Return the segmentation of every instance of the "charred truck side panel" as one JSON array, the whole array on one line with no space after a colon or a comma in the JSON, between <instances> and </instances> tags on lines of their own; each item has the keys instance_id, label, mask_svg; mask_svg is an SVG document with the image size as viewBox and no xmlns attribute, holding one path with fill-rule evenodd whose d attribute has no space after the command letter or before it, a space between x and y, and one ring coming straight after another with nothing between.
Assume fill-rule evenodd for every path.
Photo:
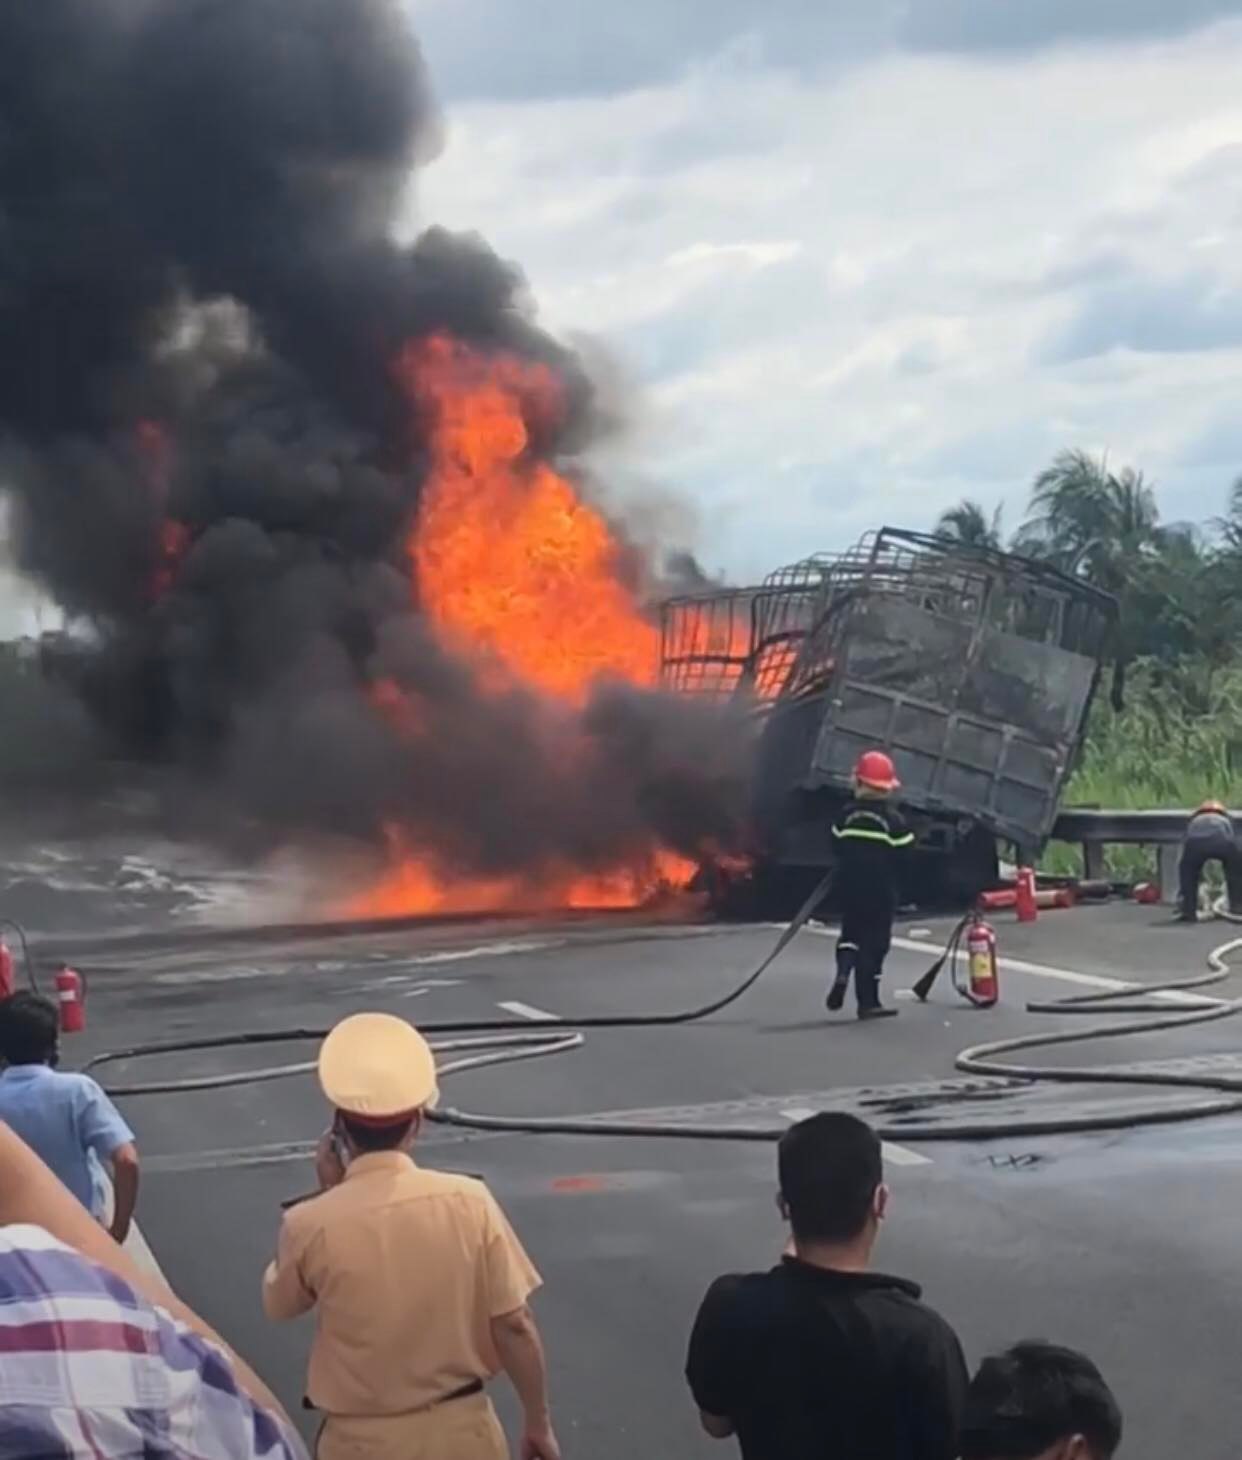
<instances>
[{"instance_id":1,"label":"charred truck side panel","mask_svg":"<svg viewBox=\"0 0 1242 1460\"><path fill-rule=\"evenodd\" d=\"M1112 599L1040 562L887 527L841 558L815 557L772 574L761 587L669 601L663 609L663 679L673 691L752 699L756 718L753 826L761 891L796 891L831 862L830 820L849 790L852 767L862 749L883 748L894 758L904 786L899 797L917 832L922 853L911 861L911 896L967 898L995 876L998 840L1035 852L1046 842L1081 741L1116 614Z\"/></svg>"}]
</instances>

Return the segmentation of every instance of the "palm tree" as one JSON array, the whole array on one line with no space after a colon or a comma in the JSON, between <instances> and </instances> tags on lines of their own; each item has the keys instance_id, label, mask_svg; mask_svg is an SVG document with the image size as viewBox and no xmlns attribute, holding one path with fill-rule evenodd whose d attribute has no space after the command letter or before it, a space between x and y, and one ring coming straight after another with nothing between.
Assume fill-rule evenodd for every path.
<instances>
[{"instance_id":1,"label":"palm tree","mask_svg":"<svg viewBox=\"0 0 1242 1460\"><path fill-rule=\"evenodd\" d=\"M1145 617L1142 600L1149 593L1152 573L1167 542L1152 489L1141 474L1128 467L1114 474L1104 457L1096 458L1082 450L1065 450L1036 478L1032 491L1029 517L1018 534L1016 545L1113 594L1119 602L1119 630L1114 650L1111 700L1116 711L1123 709L1127 667L1144 648Z\"/></svg>"},{"instance_id":2,"label":"palm tree","mask_svg":"<svg viewBox=\"0 0 1242 1460\"><path fill-rule=\"evenodd\" d=\"M998 550L1002 547L1001 535L1002 507L998 506L989 519L982 505L967 497L953 507L942 512L936 523L935 535L962 545Z\"/></svg>"},{"instance_id":3,"label":"palm tree","mask_svg":"<svg viewBox=\"0 0 1242 1460\"><path fill-rule=\"evenodd\" d=\"M1224 540L1226 553L1242 556L1242 477L1238 477L1233 483L1230 489L1226 515L1216 520L1215 524Z\"/></svg>"}]
</instances>

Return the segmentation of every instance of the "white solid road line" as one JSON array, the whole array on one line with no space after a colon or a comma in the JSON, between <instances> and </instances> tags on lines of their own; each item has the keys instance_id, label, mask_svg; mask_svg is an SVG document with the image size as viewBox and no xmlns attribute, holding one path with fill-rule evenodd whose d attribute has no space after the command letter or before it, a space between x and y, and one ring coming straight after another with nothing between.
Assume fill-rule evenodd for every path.
<instances>
[{"instance_id":1,"label":"white solid road line","mask_svg":"<svg viewBox=\"0 0 1242 1460\"><path fill-rule=\"evenodd\" d=\"M1119 992L1128 991L1140 994L1145 991L1142 983L1080 972L1003 956L997 960L1000 967L1012 971L1073 984L1103 992ZM1181 990L1157 990L1150 996L1163 1002L1200 1007L1211 997ZM893 946L925 954L930 950L927 943L901 937L893 937Z\"/></svg>"},{"instance_id":2,"label":"white solid road line","mask_svg":"<svg viewBox=\"0 0 1242 1460\"><path fill-rule=\"evenodd\" d=\"M1072 984L1100 991L1145 993L1145 986L1142 982L1122 980L1003 956L998 959L998 965L1002 969ZM1181 990L1156 990L1149 996L1162 1002L1191 1007L1202 1007L1213 1000L1210 995ZM936 943L895 935L891 941L893 948L925 954L936 950ZM804 930L818 936L836 938L840 931L835 928L820 925L808 927ZM786 924L771 924L783 928Z\"/></svg>"},{"instance_id":3,"label":"white solid road line","mask_svg":"<svg viewBox=\"0 0 1242 1460\"><path fill-rule=\"evenodd\" d=\"M893 1165L915 1166L933 1164L931 1158L907 1147L886 1141L881 1144L884 1158ZM816 1110L806 1107L790 1107L781 1110L780 1114L792 1123L808 1118L816 1114Z\"/></svg>"},{"instance_id":4,"label":"white solid road line","mask_svg":"<svg viewBox=\"0 0 1242 1460\"><path fill-rule=\"evenodd\" d=\"M559 1020L559 1016L519 1001L500 1001L497 1006L510 1013L529 1020Z\"/></svg>"}]
</instances>

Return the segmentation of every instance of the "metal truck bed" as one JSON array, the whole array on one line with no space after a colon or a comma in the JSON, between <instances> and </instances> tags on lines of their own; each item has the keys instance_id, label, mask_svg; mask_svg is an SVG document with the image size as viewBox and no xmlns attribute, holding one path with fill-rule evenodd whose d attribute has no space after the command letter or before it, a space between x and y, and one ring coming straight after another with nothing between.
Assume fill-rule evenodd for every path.
<instances>
[{"instance_id":1,"label":"metal truck bed","mask_svg":"<svg viewBox=\"0 0 1242 1460\"><path fill-rule=\"evenodd\" d=\"M1029 849L1041 846L1050 832L1081 738L1117 611L1111 598L1041 562L886 527L840 558L815 557L773 575L757 588L670 602L665 611L664 682L673 690L752 699L764 718L756 765L756 820L766 840L790 854L800 839L793 804L801 794L846 790L859 751L880 746L894 756L903 784L902 805L941 820L961 819Z\"/></svg>"}]
</instances>

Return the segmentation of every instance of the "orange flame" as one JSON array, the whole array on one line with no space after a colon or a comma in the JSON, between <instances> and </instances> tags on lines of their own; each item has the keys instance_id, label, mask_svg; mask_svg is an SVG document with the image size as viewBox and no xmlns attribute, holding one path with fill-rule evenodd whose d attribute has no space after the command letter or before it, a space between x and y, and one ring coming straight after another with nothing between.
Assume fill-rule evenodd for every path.
<instances>
[{"instance_id":1,"label":"orange flame","mask_svg":"<svg viewBox=\"0 0 1242 1460\"><path fill-rule=\"evenodd\" d=\"M362 918L384 918L436 913L440 914L577 909L623 909L637 906L662 893L686 887L695 872L697 864L670 851L656 850L636 863L603 873L583 874L566 867L543 869L537 874L489 878L456 877L437 866L433 858L414 853L399 833L389 830L391 868L376 885L349 901L347 915Z\"/></svg>"},{"instance_id":2,"label":"orange flame","mask_svg":"<svg viewBox=\"0 0 1242 1460\"><path fill-rule=\"evenodd\" d=\"M189 527L178 520L167 518L160 523L157 540L157 562L151 576L150 585L151 596L157 600L163 597L174 585L183 558L190 545L191 535Z\"/></svg>"},{"instance_id":3,"label":"orange flame","mask_svg":"<svg viewBox=\"0 0 1242 1460\"><path fill-rule=\"evenodd\" d=\"M603 516L580 499L569 480L529 453L529 424L554 424L564 413L560 383L548 367L503 354L487 358L445 335L437 335L408 345L398 362L399 377L429 428L431 467L410 547L423 608L448 636L517 679L553 695L580 704L596 680L609 676L640 684L654 684L658 669L659 631L642 615L632 589L622 579L622 550Z\"/></svg>"},{"instance_id":4,"label":"orange flame","mask_svg":"<svg viewBox=\"0 0 1242 1460\"><path fill-rule=\"evenodd\" d=\"M502 689L523 685L570 705L581 705L596 682L607 677L650 686L658 677L659 635L624 576L624 551L604 517L532 449L531 435L556 426L565 412L561 384L550 367L502 353L486 355L444 334L410 342L397 359L395 370L422 423L428 441L429 469L408 549L419 602L446 641L476 661L483 684ZM569 866L544 867L536 874L484 879L459 878L394 827L389 832L389 870L375 886L350 902L348 913L364 917L518 909L633 907L665 889L687 885L696 864L655 844L628 864L590 874ZM405 734L421 733L421 714L393 681L381 681L371 688L375 709Z\"/></svg>"},{"instance_id":5,"label":"orange flame","mask_svg":"<svg viewBox=\"0 0 1242 1460\"><path fill-rule=\"evenodd\" d=\"M191 530L185 523L165 515L169 492L172 463L172 450L168 434L158 422L144 418L134 428L134 439L144 464L147 488L158 516L154 548L154 562L148 583L149 597L157 602L174 586L182 561L191 544Z\"/></svg>"}]
</instances>

